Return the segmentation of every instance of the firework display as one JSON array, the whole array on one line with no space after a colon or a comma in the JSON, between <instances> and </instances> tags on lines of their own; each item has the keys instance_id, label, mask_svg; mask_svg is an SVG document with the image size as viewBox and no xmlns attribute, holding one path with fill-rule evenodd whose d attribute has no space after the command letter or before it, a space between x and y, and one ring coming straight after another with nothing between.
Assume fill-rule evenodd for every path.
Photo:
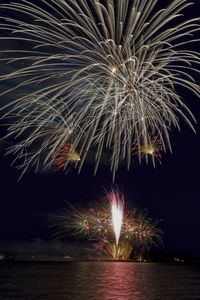
<instances>
[{"instance_id":1,"label":"firework display","mask_svg":"<svg viewBox=\"0 0 200 300\"><path fill-rule=\"evenodd\" d=\"M16 69L0 76L0 82L11 81L13 86L4 91L1 95L12 93L19 89L33 88L29 93L16 93L16 98L5 106L2 115L9 120L8 136L20 137L22 139L9 149L8 153L15 153L16 157L24 160L21 167L26 169L30 165L38 166L42 153L45 153L44 168L54 164L55 150L73 141L73 147L77 152L75 161L81 156L80 162L75 164L80 171L90 150L95 151L95 173L100 163L103 151L109 151L111 168L114 176L121 161L125 160L130 168L133 145L142 155L151 153L150 146L154 135L158 138L163 149L170 148L169 132L172 126L179 128L179 117L183 117L192 129L192 114L185 103L176 91L176 87L187 89L199 96L200 88L192 78L200 61L199 53L188 49L185 45L196 41L195 33L200 29L198 19L181 19L182 11L192 4L187 0L174 0L164 9L156 11L159 0L106 0L66 0L41 0L36 3L22 0L0 5L2 14L1 25L7 36L1 39L15 42L20 41L23 48L9 49L2 53L6 56L3 60L7 63L14 63ZM70 160L65 157L58 165L65 168Z\"/></svg>"},{"instance_id":2,"label":"firework display","mask_svg":"<svg viewBox=\"0 0 200 300\"><path fill-rule=\"evenodd\" d=\"M162 241L162 230L157 226L157 222L153 222L148 216L147 211L131 210L124 207L124 196L117 191L113 190L108 193L107 197L99 203L93 204L93 207L86 208L71 206L73 205L68 204L65 211L63 213L56 216L57 223L53 226L57 228L56 233L59 238L64 238L68 233L77 238L88 238L89 240L93 240L97 242L96 249L100 250L110 256L115 260L128 260L132 252L136 258L139 255L144 255L145 252L149 251L151 247L159 245ZM113 204L117 210L117 206L120 212L113 215Z\"/></svg>"}]
</instances>

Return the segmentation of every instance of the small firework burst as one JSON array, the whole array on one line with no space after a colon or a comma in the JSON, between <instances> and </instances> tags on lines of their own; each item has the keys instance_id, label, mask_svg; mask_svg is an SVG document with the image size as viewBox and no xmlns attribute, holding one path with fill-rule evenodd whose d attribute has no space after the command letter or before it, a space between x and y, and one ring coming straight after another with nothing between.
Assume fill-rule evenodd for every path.
<instances>
[{"instance_id":1,"label":"small firework burst","mask_svg":"<svg viewBox=\"0 0 200 300\"><path fill-rule=\"evenodd\" d=\"M163 145L162 141L156 136L157 137L152 137L150 140L136 148L133 149L133 155L137 155L139 158L140 163L141 161L141 159L143 158L147 159L146 160L147 163L149 158L152 160L154 167L155 165L155 160L157 160L161 163L162 152L165 151L165 147Z\"/></svg>"},{"instance_id":2,"label":"small firework burst","mask_svg":"<svg viewBox=\"0 0 200 300\"><path fill-rule=\"evenodd\" d=\"M114 260L128 260L131 254L133 249L130 243L125 242L121 242L118 244L113 243L106 241L104 245L104 248L106 252L110 254L110 255L113 259Z\"/></svg>"},{"instance_id":3,"label":"small firework burst","mask_svg":"<svg viewBox=\"0 0 200 300\"><path fill-rule=\"evenodd\" d=\"M75 151L73 144L67 143L64 145L60 146L56 148L54 155L53 162L54 160L54 165L59 169L65 169L66 165L70 162L75 162L80 161L80 157L78 153L78 152Z\"/></svg>"}]
</instances>

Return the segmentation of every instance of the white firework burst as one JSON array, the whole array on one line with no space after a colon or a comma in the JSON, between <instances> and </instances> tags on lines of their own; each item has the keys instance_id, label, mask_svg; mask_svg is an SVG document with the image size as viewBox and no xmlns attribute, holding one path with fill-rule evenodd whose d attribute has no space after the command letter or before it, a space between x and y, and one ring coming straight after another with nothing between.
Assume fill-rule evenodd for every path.
<instances>
[{"instance_id":1,"label":"white firework burst","mask_svg":"<svg viewBox=\"0 0 200 300\"><path fill-rule=\"evenodd\" d=\"M194 130L191 121L194 117L176 90L177 85L187 89L199 96L200 89L192 77L198 70L200 54L183 46L197 41L195 33L199 31L199 18L185 20L180 13L193 3L187 0L173 0L166 9L157 10L156 6L161 1L155 0L66 0L40 0L37 5L26 0L0 5L1 10L12 15L2 18L2 26L8 34L3 39L19 40L28 45L25 49L7 51L4 61L17 63L16 70L1 76L0 81L17 80L17 85L4 91L2 95L20 88L32 87L34 91L18 97L6 106L3 116L10 119L9 135L23 136L23 140L9 150L24 158L22 165L25 169L31 164L37 165L42 152L46 152L46 158L43 162L44 168L52 164L52 155L58 145L73 140L74 147L78 149L81 159L77 165L80 170L90 150L93 149L96 153L95 173L99 165L103 151L109 151L111 156L111 170L114 176L121 160L126 160L129 168L131 161L133 147L147 146L155 135L161 141L164 149L170 146L169 130L172 126L179 128L179 116L183 117ZM32 146L37 141L36 149L32 152ZM21 67L19 63L25 63Z\"/></svg>"}]
</instances>

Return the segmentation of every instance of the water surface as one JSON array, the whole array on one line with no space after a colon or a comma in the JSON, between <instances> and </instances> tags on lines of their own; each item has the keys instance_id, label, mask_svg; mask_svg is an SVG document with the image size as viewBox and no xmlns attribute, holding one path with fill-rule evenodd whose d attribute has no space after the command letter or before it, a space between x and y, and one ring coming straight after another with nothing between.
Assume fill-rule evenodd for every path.
<instances>
[{"instance_id":1,"label":"water surface","mask_svg":"<svg viewBox=\"0 0 200 300\"><path fill-rule=\"evenodd\" d=\"M72 262L68 263L32 263L0 264L0 300L13 300L17 299L22 300L90 300L157 300L200 299L200 266L190 265L174 265L146 263L94 262Z\"/></svg>"}]
</instances>

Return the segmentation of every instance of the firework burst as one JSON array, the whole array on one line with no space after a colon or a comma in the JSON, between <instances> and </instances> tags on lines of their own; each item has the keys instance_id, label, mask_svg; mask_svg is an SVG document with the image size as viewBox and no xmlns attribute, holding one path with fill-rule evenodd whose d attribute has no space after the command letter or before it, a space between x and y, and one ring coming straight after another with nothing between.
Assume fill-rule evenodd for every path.
<instances>
[{"instance_id":1,"label":"firework burst","mask_svg":"<svg viewBox=\"0 0 200 300\"><path fill-rule=\"evenodd\" d=\"M124 196L118 192L113 190L107 196L105 200L92 205L92 209L91 207L84 209L80 207L75 207L69 204L67 205L66 209L63 213L56 216L57 223L53 225L55 229L56 234L59 238L67 236L69 234L77 238L87 238L90 240L97 241L96 250L101 250L116 260L127 260L133 252L135 256L142 255L147 251L149 251L152 246L158 246L162 241L162 230L158 228L157 223L152 221L148 216L147 211L132 210L124 208ZM112 205L115 206L116 213L113 214Z\"/></svg>"},{"instance_id":2,"label":"firework burst","mask_svg":"<svg viewBox=\"0 0 200 300\"><path fill-rule=\"evenodd\" d=\"M20 158L24 158L24 167L33 164L37 165L41 152L45 151L47 158L44 163L44 168L51 164L54 151L58 145L63 145L60 141L70 142L73 134L74 149L78 149L82 161L77 165L80 170L90 150L93 149L96 153L95 173L101 161L101 155L104 150L110 151L111 157L111 169L114 176L120 162L125 159L129 168L131 162L132 146L137 145L138 150L149 142L155 133L165 148L165 144L170 148L169 130L172 126L179 127L179 116L183 117L193 129L190 119L194 117L176 91L177 85L187 89L199 96L200 89L192 77L193 72L198 72L197 66L200 62L199 53L183 48L185 44L196 42L196 38L192 37L199 29L199 18L181 20L181 12L193 3L187 0L174 0L164 9L156 11L157 0L126 1L112 0L84 1L72 0L40 0L37 5L31 2L23 0L0 6L2 12L10 17L2 17L1 25L8 37L3 39L18 40L26 44L26 48L7 51L5 61L17 65L16 70L0 77L1 82L11 80L17 80L17 84L1 94L12 93L19 88L34 87L33 91L16 99L5 107L5 115L14 116L14 127L12 119L9 134L16 136L22 135L25 129L27 136L11 150ZM48 125L53 123L58 130L57 134L44 134L43 121ZM33 155L32 147L35 140L39 141ZM31 105L34 109L28 109Z\"/></svg>"}]
</instances>

